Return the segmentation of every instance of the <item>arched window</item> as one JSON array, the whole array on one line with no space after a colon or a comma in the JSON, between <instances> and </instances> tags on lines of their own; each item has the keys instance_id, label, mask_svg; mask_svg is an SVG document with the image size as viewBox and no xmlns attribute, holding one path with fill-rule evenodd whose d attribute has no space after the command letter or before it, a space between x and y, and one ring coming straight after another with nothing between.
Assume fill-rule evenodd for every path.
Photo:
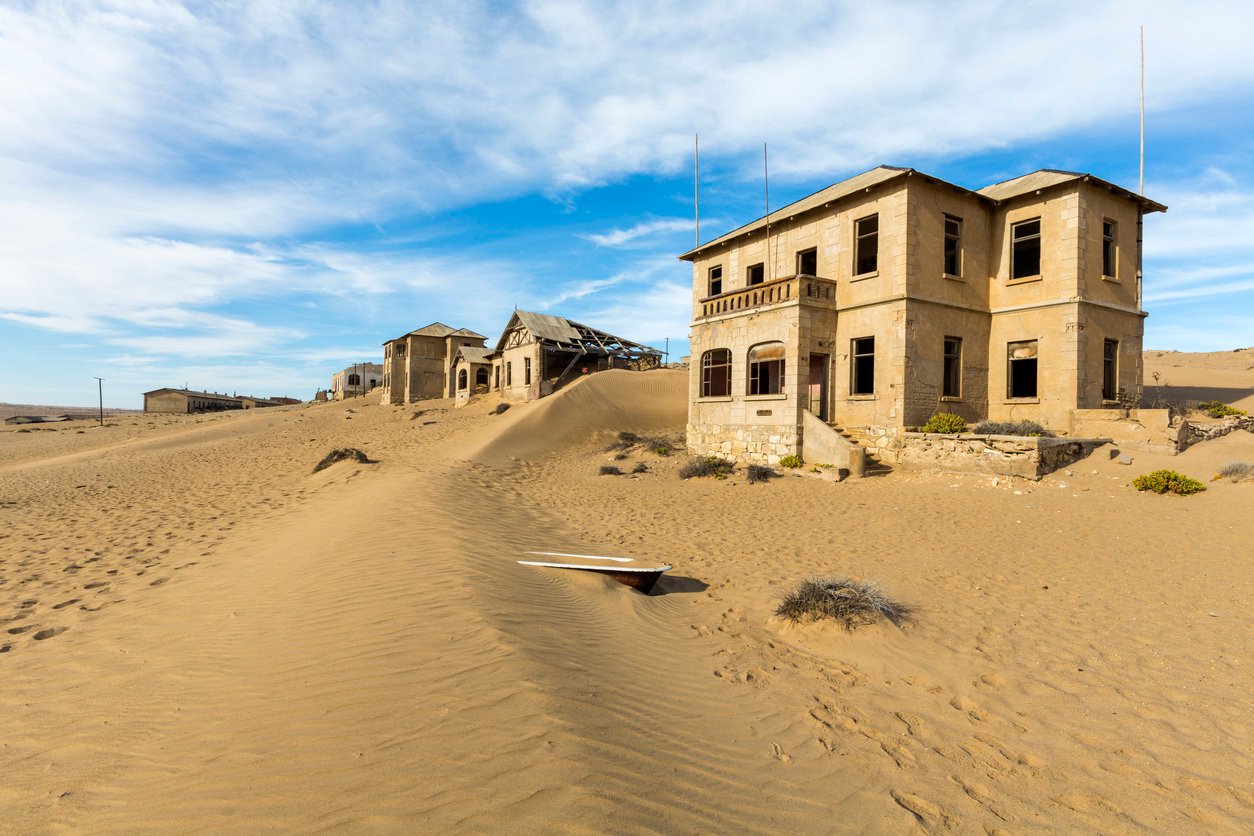
<instances>
[{"instance_id":1,"label":"arched window","mask_svg":"<svg viewBox=\"0 0 1254 836\"><path fill-rule=\"evenodd\" d=\"M731 353L729 349L713 349L702 354L702 362L701 397L725 397L730 395L731 371Z\"/></svg>"},{"instance_id":2,"label":"arched window","mask_svg":"<svg viewBox=\"0 0 1254 836\"><path fill-rule=\"evenodd\" d=\"M361 382L361 377L357 374L350 374L348 377L348 386L358 386Z\"/></svg>"},{"instance_id":3,"label":"arched window","mask_svg":"<svg viewBox=\"0 0 1254 836\"><path fill-rule=\"evenodd\" d=\"M489 382L489 370L485 367L481 367L476 372L476 386L487 386Z\"/></svg>"},{"instance_id":4,"label":"arched window","mask_svg":"<svg viewBox=\"0 0 1254 836\"><path fill-rule=\"evenodd\" d=\"M458 390L465 390L468 385L468 374L466 369L462 369L458 371L458 381L457 386Z\"/></svg>"},{"instance_id":5,"label":"arched window","mask_svg":"<svg viewBox=\"0 0 1254 836\"><path fill-rule=\"evenodd\" d=\"M748 353L748 395L778 394L783 392L783 380L785 368L785 345L781 342L770 342L753 346Z\"/></svg>"}]
</instances>

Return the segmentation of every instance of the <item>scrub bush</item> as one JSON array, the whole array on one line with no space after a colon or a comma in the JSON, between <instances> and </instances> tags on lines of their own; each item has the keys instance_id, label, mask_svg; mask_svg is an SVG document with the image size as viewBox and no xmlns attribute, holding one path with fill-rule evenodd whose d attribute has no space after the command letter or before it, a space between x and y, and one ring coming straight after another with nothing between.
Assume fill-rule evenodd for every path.
<instances>
[{"instance_id":1,"label":"scrub bush","mask_svg":"<svg viewBox=\"0 0 1254 836\"><path fill-rule=\"evenodd\" d=\"M956 414L948 413L939 413L932 416L920 430L925 433L935 433L952 434L961 433L966 430L966 421Z\"/></svg>"},{"instance_id":2,"label":"scrub bush","mask_svg":"<svg viewBox=\"0 0 1254 836\"><path fill-rule=\"evenodd\" d=\"M1135 478L1132 485L1139 491L1151 491L1158 494L1173 493L1179 495L1188 495L1207 490L1201 482L1171 470L1163 469Z\"/></svg>"}]
</instances>

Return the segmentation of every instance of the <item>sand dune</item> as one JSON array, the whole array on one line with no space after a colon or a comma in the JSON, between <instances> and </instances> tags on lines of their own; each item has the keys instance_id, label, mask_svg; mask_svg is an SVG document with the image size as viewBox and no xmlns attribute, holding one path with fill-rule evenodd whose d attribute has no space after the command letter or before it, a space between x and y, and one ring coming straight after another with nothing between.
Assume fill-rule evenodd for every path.
<instances>
[{"instance_id":1,"label":"sand dune","mask_svg":"<svg viewBox=\"0 0 1254 836\"><path fill-rule=\"evenodd\" d=\"M1217 483L1190 499L1137 494L1130 478L1164 463L1203 479L1231 460L1254 461L1250 434L1237 433L1169 458L1137 455L1131 468L1103 451L1038 483L936 474L905 474L836 483L791 476L762 485L676 478L682 457L605 450L620 429L663 436L682 432L686 385L682 372L598 374L550 398L494 415L489 400L458 409L439 401L401 407L345 403L228 416L143 418L90 432L0 433L0 669L5 673L0 832L310 830L578 832L1243 831L1254 816L1250 650L1249 520L1254 484ZM771 616L781 594L801 577L828 571L873 579L919 610L915 624L847 633L828 626L792 626ZM594 576L517 565L530 549L619 555L676 566L651 597ZM330 448L365 449L378 464L342 463L313 475L310 470ZM641 474L598 476L608 461Z\"/></svg>"}]
</instances>

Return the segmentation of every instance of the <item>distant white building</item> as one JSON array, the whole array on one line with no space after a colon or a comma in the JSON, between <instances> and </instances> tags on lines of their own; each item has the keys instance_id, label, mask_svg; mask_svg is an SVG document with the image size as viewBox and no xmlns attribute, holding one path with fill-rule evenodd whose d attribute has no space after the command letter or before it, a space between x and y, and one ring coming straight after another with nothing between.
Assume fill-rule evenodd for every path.
<instances>
[{"instance_id":1,"label":"distant white building","mask_svg":"<svg viewBox=\"0 0 1254 836\"><path fill-rule=\"evenodd\" d=\"M337 400L363 395L381 384L383 379L383 365L375 363L356 363L333 375L331 385L330 394L332 399Z\"/></svg>"}]
</instances>

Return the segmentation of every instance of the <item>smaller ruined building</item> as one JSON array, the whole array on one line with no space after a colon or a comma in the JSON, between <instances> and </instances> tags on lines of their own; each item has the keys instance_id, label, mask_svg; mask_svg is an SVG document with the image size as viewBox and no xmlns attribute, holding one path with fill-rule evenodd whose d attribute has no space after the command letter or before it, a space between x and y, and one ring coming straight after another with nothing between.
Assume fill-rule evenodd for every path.
<instances>
[{"instance_id":1,"label":"smaller ruined building","mask_svg":"<svg viewBox=\"0 0 1254 836\"><path fill-rule=\"evenodd\" d=\"M186 389L163 388L144 393L144 413L169 413L184 414L214 412L268 407L282 405L291 399L281 400L195 391Z\"/></svg>"},{"instance_id":2,"label":"smaller ruined building","mask_svg":"<svg viewBox=\"0 0 1254 836\"><path fill-rule=\"evenodd\" d=\"M562 317L516 310L511 317L491 356L491 389L510 399L531 400L550 394L564 383L580 376L611 368L639 370L658 367L663 353L654 348L627 340Z\"/></svg>"},{"instance_id":3,"label":"smaller ruined building","mask_svg":"<svg viewBox=\"0 0 1254 836\"><path fill-rule=\"evenodd\" d=\"M487 337L467 329L453 328L438 321L384 343L384 361L382 365L382 404L403 404L425 399L453 397L456 391L453 364L458 350L464 347L484 347Z\"/></svg>"},{"instance_id":4,"label":"smaller ruined building","mask_svg":"<svg viewBox=\"0 0 1254 836\"><path fill-rule=\"evenodd\" d=\"M331 384L330 397L336 400L363 395L381 384L383 379L383 365L376 363L356 363L333 375Z\"/></svg>"}]
</instances>

